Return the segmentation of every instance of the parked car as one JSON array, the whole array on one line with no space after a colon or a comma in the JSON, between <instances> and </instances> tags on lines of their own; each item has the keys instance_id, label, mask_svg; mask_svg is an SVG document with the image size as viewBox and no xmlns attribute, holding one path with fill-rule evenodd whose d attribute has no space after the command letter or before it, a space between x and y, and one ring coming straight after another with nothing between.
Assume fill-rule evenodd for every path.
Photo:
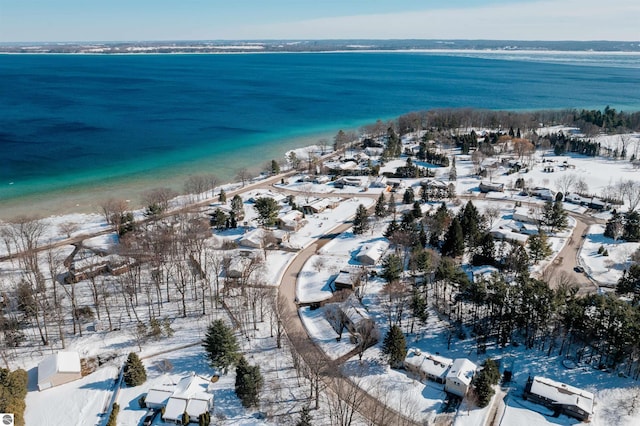
<instances>
[{"instance_id":1,"label":"parked car","mask_svg":"<svg viewBox=\"0 0 640 426\"><path fill-rule=\"evenodd\" d=\"M576 266L574 269L575 272L580 273L584 273L584 268L581 266Z\"/></svg>"}]
</instances>

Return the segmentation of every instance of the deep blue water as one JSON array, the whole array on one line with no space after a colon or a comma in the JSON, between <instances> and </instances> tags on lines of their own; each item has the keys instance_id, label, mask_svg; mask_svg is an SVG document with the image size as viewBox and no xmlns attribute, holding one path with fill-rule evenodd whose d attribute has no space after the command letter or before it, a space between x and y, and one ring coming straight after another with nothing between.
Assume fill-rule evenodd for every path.
<instances>
[{"instance_id":1,"label":"deep blue water","mask_svg":"<svg viewBox=\"0 0 640 426\"><path fill-rule=\"evenodd\" d=\"M190 168L198 160L206 159L212 172L229 178L242 163L266 162L283 139L359 125L411 111L440 107L475 107L492 109L525 110L556 108L603 108L607 105L624 110L640 110L640 57L625 58L626 61L580 64L419 53L353 53L193 55L0 55L0 200L79 186L89 186L110 179L136 179L142 175L159 176L173 167Z\"/></svg>"}]
</instances>

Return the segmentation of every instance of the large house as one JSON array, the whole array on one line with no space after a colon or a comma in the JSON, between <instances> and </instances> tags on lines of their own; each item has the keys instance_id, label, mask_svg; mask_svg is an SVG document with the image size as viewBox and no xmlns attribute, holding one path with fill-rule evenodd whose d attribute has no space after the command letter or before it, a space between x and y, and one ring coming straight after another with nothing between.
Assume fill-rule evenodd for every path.
<instances>
[{"instance_id":1,"label":"large house","mask_svg":"<svg viewBox=\"0 0 640 426\"><path fill-rule=\"evenodd\" d=\"M56 354L53 354L46 357L39 363L37 372L38 376L38 388L40 391L76 380L82 378L81 369L81 364L78 352L70 352L60 351Z\"/></svg>"},{"instance_id":2,"label":"large house","mask_svg":"<svg viewBox=\"0 0 640 426\"><path fill-rule=\"evenodd\" d=\"M525 387L523 398L546 406L557 412L562 413L582 421L587 421L593 412L594 398L594 394L589 392L557 381L537 376L529 378Z\"/></svg>"},{"instance_id":3,"label":"large house","mask_svg":"<svg viewBox=\"0 0 640 426\"><path fill-rule=\"evenodd\" d=\"M459 358L454 361L447 373L445 380L445 391L463 398L466 394L471 386L471 382L476 372L477 368L476 364L465 358Z\"/></svg>"},{"instance_id":4,"label":"large house","mask_svg":"<svg viewBox=\"0 0 640 426\"><path fill-rule=\"evenodd\" d=\"M404 366L406 370L411 372L420 378L420 380L429 380L444 384L446 379L447 373L449 369L453 364L453 360L448 358L443 357L424 352L417 349L410 349L404 361Z\"/></svg>"},{"instance_id":5,"label":"large house","mask_svg":"<svg viewBox=\"0 0 640 426\"><path fill-rule=\"evenodd\" d=\"M193 373L191 375L183 378L179 381L171 395L165 402L163 418L164 422L169 422L177 424L183 424L183 416L185 412L189 417L189 422L197 423L200 415L210 411L213 407L213 395L210 391L210 381ZM147 395L145 402L149 408L153 408L149 404L149 400L152 399L154 403L159 402L162 409L162 399L166 397L166 390L156 390L152 389Z\"/></svg>"}]
</instances>

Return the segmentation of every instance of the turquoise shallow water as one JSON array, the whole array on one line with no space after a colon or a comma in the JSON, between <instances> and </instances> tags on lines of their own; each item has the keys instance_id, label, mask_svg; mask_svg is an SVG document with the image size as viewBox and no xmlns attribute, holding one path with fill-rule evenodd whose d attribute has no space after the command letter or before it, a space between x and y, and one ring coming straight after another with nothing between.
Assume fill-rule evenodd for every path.
<instances>
[{"instance_id":1,"label":"turquoise shallow water","mask_svg":"<svg viewBox=\"0 0 640 426\"><path fill-rule=\"evenodd\" d=\"M561 61L451 55L395 52L373 53L194 55L0 55L0 202L16 204L25 200L54 199L82 191L105 192L118 187L127 198L126 186L135 187L130 196L151 184L177 181L188 174L203 171L214 173L224 180L231 179L239 167L266 163L293 146L313 142L315 134L331 135L338 130L416 110L440 107L471 107L514 110L549 108L603 108L606 104L619 109L640 110L640 86L639 55L604 61L565 58Z\"/></svg>"}]
</instances>

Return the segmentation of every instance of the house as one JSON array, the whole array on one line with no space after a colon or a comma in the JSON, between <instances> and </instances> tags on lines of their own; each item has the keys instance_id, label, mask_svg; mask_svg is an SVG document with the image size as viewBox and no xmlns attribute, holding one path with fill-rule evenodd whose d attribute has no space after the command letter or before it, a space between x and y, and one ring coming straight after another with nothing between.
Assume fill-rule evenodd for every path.
<instances>
[{"instance_id":1,"label":"house","mask_svg":"<svg viewBox=\"0 0 640 426\"><path fill-rule=\"evenodd\" d=\"M226 270L226 276L229 278L239 278L243 277L252 261L251 257L234 256L230 261L228 266Z\"/></svg>"},{"instance_id":2,"label":"house","mask_svg":"<svg viewBox=\"0 0 640 426\"><path fill-rule=\"evenodd\" d=\"M370 187L373 188L387 188L387 177L385 176L378 176L370 183Z\"/></svg>"},{"instance_id":3,"label":"house","mask_svg":"<svg viewBox=\"0 0 640 426\"><path fill-rule=\"evenodd\" d=\"M410 349L404 361L404 366L407 371L409 371L419 377L421 381L424 380L430 380L444 385L447 373L454 360L447 358L420 351L419 349Z\"/></svg>"},{"instance_id":4,"label":"house","mask_svg":"<svg viewBox=\"0 0 640 426\"><path fill-rule=\"evenodd\" d=\"M362 272L359 270L340 270L333 282L336 290L345 289L353 290L359 285L360 279Z\"/></svg>"},{"instance_id":5,"label":"house","mask_svg":"<svg viewBox=\"0 0 640 426\"><path fill-rule=\"evenodd\" d=\"M482 181L479 186L479 188L480 192L484 193L493 192L503 192L504 190L504 183L494 183Z\"/></svg>"},{"instance_id":6,"label":"house","mask_svg":"<svg viewBox=\"0 0 640 426\"><path fill-rule=\"evenodd\" d=\"M476 364L465 358L459 358L454 361L445 378L445 391L463 398L469 389L477 368Z\"/></svg>"},{"instance_id":7,"label":"house","mask_svg":"<svg viewBox=\"0 0 640 426\"><path fill-rule=\"evenodd\" d=\"M527 207L518 207L513 210L512 217L513 220L525 223L535 224L539 221L535 217L533 210Z\"/></svg>"},{"instance_id":8,"label":"house","mask_svg":"<svg viewBox=\"0 0 640 426\"><path fill-rule=\"evenodd\" d=\"M450 185L440 180L432 179L427 179L422 181L421 181L420 185L424 194L424 197L427 201L432 200L438 200L450 197L451 195Z\"/></svg>"},{"instance_id":9,"label":"house","mask_svg":"<svg viewBox=\"0 0 640 426\"><path fill-rule=\"evenodd\" d=\"M200 415L213 409L213 395L210 391L210 381L192 373L191 375L183 378L178 382L174 391L167 401L163 417L164 422L169 422L182 425L183 415L186 412L189 416L189 422L197 423Z\"/></svg>"},{"instance_id":10,"label":"house","mask_svg":"<svg viewBox=\"0 0 640 426\"><path fill-rule=\"evenodd\" d=\"M528 240L529 236L521 233L513 232L511 230L500 227L500 228L491 230L490 233L496 240L513 241L518 242L522 244L526 244Z\"/></svg>"},{"instance_id":11,"label":"house","mask_svg":"<svg viewBox=\"0 0 640 426\"><path fill-rule=\"evenodd\" d=\"M341 200L340 198L324 198L320 199L317 199L303 206L304 214L316 214L324 212L327 209L332 209L336 208L339 204Z\"/></svg>"},{"instance_id":12,"label":"house","mask_svg":"<svg viewBox=\"0 0 640 426\"><path fill-rule=\"evenodd\" d=\"M389 244L384 240L379 240L372 243L368 243L363 245L360 249L355 259L361 264L371 266L376 264L381 258L387 249Z\"/></svg>"},{"instance_id":13,"label":"house","mask_svg":"<svg viewBox=\"0 0 640 426\"><path fill-rule=\"evenodd\" d=\"M271 230L266 230L263 228L256 228L247 232L238 240L238 244L242 247L260 249L264 248L266 243L267 247L289 241L290 236L289 232L277 229Z\"/></svg>"},{"instance_id":14,"label":"house","mask_svg":"<svg viewBox=\"0 0 640 426\"><path fill-rule=\"evenodd\" d=\"M532 196L535 196L543 200L548 201L554 201L555 199L555 193L551 190L547 188L539 187L532 188L530 192Z\"/></svg>"},{"instance_id":15,"label":"house","mask_svg":"<svg viewBox=\"0 0 640 426\"><path fill-rule=\"evenodd\" d=\"M76 380L82 378L80 358L78 352L60 351L56 354L50 355L43 359L38 365L37 373L38 377L38 388L40 391Z\"/></svg>"},{"instance_id":16,"label":"house","mask_svg":"<svg viewBox=\"0 0 640 426\"><path fill-rule=\"evenodd\" d=\"M523 398L551 408L557 412L562 413L582 421L587 421L593 412L594 398L594 394L589 392L566 384L542 377L529 377L525 386Z\"/></svg>"},{"instance_id":17,"label":"house","mask_svg":"<svg viewBox=\"0 0 640 426\"><path fill-rule=\"evenodd\" d=\"M375 329L375 324L365 308L353 293L343 302L338 306L343 315L342 314L344 325L354 338L357 341L360 335L367 333L370 337L374 335L369 331Z\"/></svg>"},{"instance_id":18,"label":"house","mask_svg":"<svg viewBox=\"0 0 640 426\"><path fill-rule=\"evenodd\" d=\"M308 222L304 218L304 214L297 210L292 210L280 216L276 220L276 224L278 228L287 231L297 232L301 228Z\"/></svg>"}]
</instances>

